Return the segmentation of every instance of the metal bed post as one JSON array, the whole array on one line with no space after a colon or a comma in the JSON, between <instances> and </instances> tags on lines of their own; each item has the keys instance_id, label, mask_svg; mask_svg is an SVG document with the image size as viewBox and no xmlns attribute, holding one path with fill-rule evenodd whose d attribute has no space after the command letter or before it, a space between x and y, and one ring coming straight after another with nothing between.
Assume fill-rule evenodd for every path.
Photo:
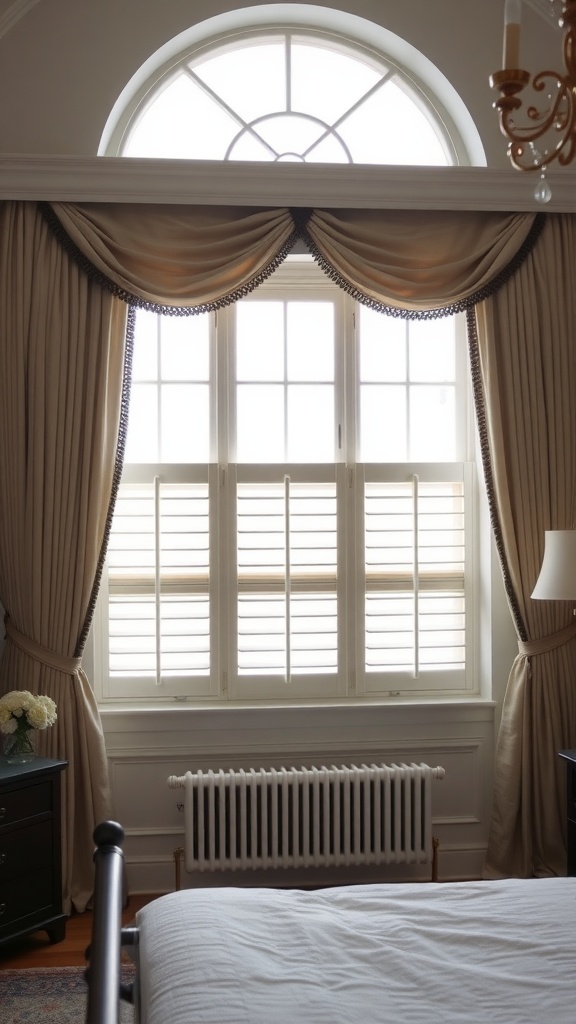
<instances>
[{"instance_id":1,"label":"metal bed post","mask_svg":"<svg viewBox=\"0 0 576 1024\"><path fill-rule=\"evenodd\" d=\"M86 1024L119 1024L119 998L133 1002L132 986L123 986L121 982L121 945L136 945L138 941L138 930L133 928L122 929L122 913L123 891L122 879L124 858L121 846L124 836L123 828L117 822L109 821L99 824L93 834L96 850L94 855L95 877L92 941L86 953L89 964L85 974L88 985L88 994Z\"/></svg>"}]
</instances>

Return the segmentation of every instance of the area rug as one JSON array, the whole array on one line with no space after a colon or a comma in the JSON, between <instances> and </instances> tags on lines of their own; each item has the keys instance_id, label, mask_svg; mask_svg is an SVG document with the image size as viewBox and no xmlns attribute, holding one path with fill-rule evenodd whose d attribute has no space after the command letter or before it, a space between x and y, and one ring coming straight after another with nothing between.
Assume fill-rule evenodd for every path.
<instances>
[{"instance_id":1,"label":"area rug","mask_svg":"<svg viewBox=\"0 0 576 1024\"><path fill-rule=\"evenodd\" d=\"M14 970L0 970L0 1021L4 1024L69 1024L83 1024L86 1018L87 998L87 986L84 977L84 967L63 967ZM134 1010L130 1004L121 1001L119 1020L122 1024L134 1024ZM122 966L122 980L127 983L134 979L134 969L131 965Z\"/></svg>"}]
</instances>

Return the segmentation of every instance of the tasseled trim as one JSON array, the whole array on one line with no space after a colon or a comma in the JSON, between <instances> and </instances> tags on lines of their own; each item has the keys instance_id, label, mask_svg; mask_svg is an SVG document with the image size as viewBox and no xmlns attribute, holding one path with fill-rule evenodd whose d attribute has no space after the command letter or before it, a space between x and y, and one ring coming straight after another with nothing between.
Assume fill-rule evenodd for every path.
<instances>
[{"instance_id":1,"label":"tasseled trim","mask_svg":"<svg viewBox=\"0 0 576 1024\"><path fill-rule=\"evenodd\" d=\"M506 555L500 518L498 511L490 450L484 392L480 362L475 309L467 309L467 327L471 376L482 461L492 530L502 570L505 590L514 621L518 639L523 642L528 642L528 636L516 595L513 588Z\"/></svg>"},{"instance_id":2,"label":"tasseled trim","mask_svg":"<svg viewBox=\"0 0 576 1024\"><path fill-rule=\"evenodd\" d=\"M355 300L371 309L386 315L407 320L422 320L437 319L467 311L499 290L518 269L532 249L543 229L545 221L545 214L536 214L534 222L524 242L512 260L494 279L470 296L440 308L427 310L410 310L388 305L365 294L345 279L322 252L315 241L311 237L304 222L299 228L300 234L315 260L328 277Z\"/></svg>"},{"instance_id":3,"label":"tasseled trim","mask_svg":"<svg viewBox=\"0 0 576 1024\"><path fill-rule=\"evenodd\" d=\"M213 301L192 306L170 305L145 299L122 288L109 279L103 272L96 267L72 240L62 226L50 204L46 202L38 202L38 209L55 237L73 261L89 278L97 283L104 289L132 307L167 316L189 316L218 310L235 303L248 295L271 276L283 262L299 237L299 233L295 228L278 253L251 279L233 291Z\"/></svg>"},{"instance_id":4,"label":"tasseled trim","mask_svg":"<svg viewBox=\"0 0 576 1024\"><path fill-rule=\"evenodd\" d=\"M128 429L128 420L133 358L136 312L135 307L130 307L128 311L125 340L125 349L119 429L110 499L94 581L86 615L75 653L78 658L82 655L94 614L104 566L113 519L113 515L122 474Z\"/></svg>"}]
</instances>

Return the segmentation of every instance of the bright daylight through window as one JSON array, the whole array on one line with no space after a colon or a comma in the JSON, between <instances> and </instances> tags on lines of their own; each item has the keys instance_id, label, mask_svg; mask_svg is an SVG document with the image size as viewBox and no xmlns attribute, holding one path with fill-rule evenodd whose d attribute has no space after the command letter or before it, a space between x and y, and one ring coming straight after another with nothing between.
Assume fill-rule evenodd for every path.
<instances>
[{"instance_id":1,"label":"bright daylight through window","mask_svg":"<svg viewBox=\"0 0 576 1024\"><path fill-rule=\"evenodd\" d=\"M334 286L310 260L293 258L252 295L225 310L188 317L169 317L141 311L137 314L130 424L123 481L117 504L108 554L108 622L102 639L109 656L103 695L252 699L332 698L396 692L462 692L470 686L466 671L467 510L465 372L462 331L457 318L410 321L388 317L359 305Z\"/></svg>"},{"instance_id":2,"label":"bright daylight through window","mask_svg":"<svg viewBox=\"0 0 576 1024\"><path fill-rule=\"evenodd\" d=\"M217 313L166 316L137 312L128 444L99 605L98 675L101 699L279 700L283 701L454 694L472 691L470 588L473 521L468 459L465 333L460 316L411 321L384 315L350 299L309 257L293 255L254 293ZM184 56L147 96L124 131L123 154L220 159L450 163L452 150L430 105L402 71L369 51L310 33L273 31ZM418 138L418 153L409 151L410 138ZM405 131L410 118L418 130Z\"/></svg>"},{"instance_id":3,"label":"bright daylight through window","mask_svg":"<svg viewBox=\"0 0 576 1024\"><path fill-rule=\"evenodd\" d=\"M118 152L129 157L154 156L210 160L289 161L341 163L448 165L454 161L454 145L436 108L411 77L389 59L339 37L307 32L278 30L239 35L237 39L180 57L159 84L156 80L130 117Z\"/></svg>"}]
</instances>

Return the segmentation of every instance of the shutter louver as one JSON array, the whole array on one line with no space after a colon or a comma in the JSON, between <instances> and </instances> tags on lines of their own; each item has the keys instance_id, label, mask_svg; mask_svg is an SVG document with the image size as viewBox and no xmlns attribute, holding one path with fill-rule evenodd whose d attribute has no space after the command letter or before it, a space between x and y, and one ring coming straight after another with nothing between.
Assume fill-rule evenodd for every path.
<instances>
[{"instance_id":1,"label":"shutter louver","mask_svg":"<svg viewBox=\"0 0 576 1024\"><path fill-rule=\"evenodd\" d=\"M159 545L159 593L156 586L156 533L154 484L123 485L117 503L108 552L110 676L150 676L156 674L157 633L159 624L161 677L207 674L210 668L209 553L208 484L170 484L161 486L158 529Z\"/></svg>"},{"instance_id":2,"label":"shutter louver","mask_svg":"<svg viewBox=\"0 0 576 1024\"><path fill-rule=\"evenodd\" d=\"M420 672L465 669L465 562L464 491L462 482L436 483L419 483L417 503L410 483L367 483L365 491L366 611L366 671L388 673L402 671ZM415 560L419 570L414 571Z\"/></svg>"},{"instance_id":3,"label":"shutter louver","mask_svg":"<svg viewBox=\"0 0 576 1024\"><path fill-rule=\"evenodd\" d=\"M336 485L291 482L287 512L284 484L239 484L237 504L238 532L238 650L239 672L264 675L286 673L288 665L291 674L333 672L337 669L337 623L336 586L337 572Z\"/></svg>"}]
</instances>

